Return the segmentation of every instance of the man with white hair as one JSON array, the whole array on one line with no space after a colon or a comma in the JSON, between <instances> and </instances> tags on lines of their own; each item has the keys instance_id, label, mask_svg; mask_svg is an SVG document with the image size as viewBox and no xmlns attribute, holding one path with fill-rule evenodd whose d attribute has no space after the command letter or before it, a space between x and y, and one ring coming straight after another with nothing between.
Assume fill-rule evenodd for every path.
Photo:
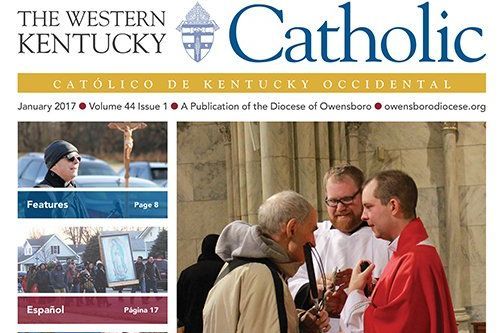
<instances>
[{"instance_id":1,"label":"man with white hair","mask_svg":"<svg viewBox=\"0 0 500 333\"><path fill-rule=\"evenodd\" d=\"M226 226L221 234L216 247L216 252L226 263L208 296L203 312L203 327L205 333L240 332L274 332L287 333L329 331L328 314L322 310L314 316L311 312L304 312L298 315L292 298L286 284L286 280L294 275L305 259L303 246L309 242L313 247L315 243L313 234L317 223L317 213L310 203L298 193L291 191L285 191L273 195L260 206L258 213L258 225L252 226L242 221L235 221Z\"/></svg>"}]
</instances>

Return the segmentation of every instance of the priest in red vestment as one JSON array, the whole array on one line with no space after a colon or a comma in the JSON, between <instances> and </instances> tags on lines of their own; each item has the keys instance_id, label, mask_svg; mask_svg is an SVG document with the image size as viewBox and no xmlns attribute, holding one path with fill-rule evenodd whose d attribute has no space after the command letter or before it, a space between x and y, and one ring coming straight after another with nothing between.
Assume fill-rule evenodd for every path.
<instances>
[{"instance_id":1,"label":"priest in red vestment","mask_svg":"<svg viewBox=\"0 0 500 333\"><path fill-rule=\"evenodd\" d=\"M362 273L360 261L353 271L349 287L349 295L341 315L341 325L343 332L390 333L457 333L457 328L448 285L443 267L437 251L430 241L422 222L415 214L418 194L416 185L412 178L400 171L393 170L380 172L366 182L363 190L362 199L364 209L362 219L366 221L377 237L390 241L389 249L393 254L374 289L371 298L365 297L363 290L370 278L375 264L370 264Z\"/></svg>"}]
</instances>

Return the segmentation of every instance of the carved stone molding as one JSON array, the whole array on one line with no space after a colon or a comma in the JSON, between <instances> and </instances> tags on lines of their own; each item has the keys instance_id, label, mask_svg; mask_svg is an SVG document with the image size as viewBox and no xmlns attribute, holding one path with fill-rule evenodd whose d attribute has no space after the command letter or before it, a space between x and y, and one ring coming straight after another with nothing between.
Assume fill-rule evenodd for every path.
<instances>
[{"instance_id":1,"label":"carved stone molding","mask_svg":"<svg viewBox=\"0 0 500 333\"><path fill-rule=\"evenodd\" d=\"M231 135L230 124L225 122L219 122L215 123L217 124L219 131L222 135L223 137L224 143L231 143Z\"/></svg>"},{"instance_id":2,"label":"carved stone molding","mask_svg":"<svg viewBox=\"0 0 500 333\"><path fill-rule=\"evenodd\" d=\"M347 122L346 125L348 133L351 133L355 131L358 131L362 123L360 122Z\"/></svg>"},{"instance_id":3,"label":"carved stone molding","mask_svg":"<svg viewBox=\"0 0 500 333\"><path fill-rule=\"evenodd\" d=\"M443 122L442 125L442 130L445 131L453 131L458 132L458 122Z\"/></svg>"}]
</instances>

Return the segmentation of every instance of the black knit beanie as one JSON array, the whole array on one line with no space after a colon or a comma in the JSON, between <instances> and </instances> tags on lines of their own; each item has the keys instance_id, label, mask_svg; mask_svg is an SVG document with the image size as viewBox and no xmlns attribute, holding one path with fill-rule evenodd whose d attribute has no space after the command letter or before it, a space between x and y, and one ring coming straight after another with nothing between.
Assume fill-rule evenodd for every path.
<instances>
[{"instance_id":1,"label":"black knit beanie","mask_svg":"<svg viewBox=\"0 0 500 333\"><path fill-rule=\"evenodd\" d=\"M68 154L74 152L79 153L76 147L70 143L66 141L62 140L55 140L47 146L44 152L44 160L48 170L49 170L62 158Z\"/></svg>"}]
</instances>

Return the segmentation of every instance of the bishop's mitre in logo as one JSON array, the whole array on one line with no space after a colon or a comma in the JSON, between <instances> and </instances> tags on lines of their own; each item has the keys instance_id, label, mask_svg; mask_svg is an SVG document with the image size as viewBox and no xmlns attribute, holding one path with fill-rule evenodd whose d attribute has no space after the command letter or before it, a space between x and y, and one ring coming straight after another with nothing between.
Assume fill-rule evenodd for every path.
<instances>
[{"instance_id":1,"label":"bishop's mitre in logo","mask_svg":"<svg viewBox=\"0 0 500 333\"><path fill-rule=\"evenodd\" d=\"M212 20L210 20L210 15L198 2L196 4L187 14L185 20L181 22L177 28L182 34L182 40L184 48L189 56L197 62L200 62L209 52L214 42L214 32L219 29L218 25Z\"/></svg>"}]
</instances>

